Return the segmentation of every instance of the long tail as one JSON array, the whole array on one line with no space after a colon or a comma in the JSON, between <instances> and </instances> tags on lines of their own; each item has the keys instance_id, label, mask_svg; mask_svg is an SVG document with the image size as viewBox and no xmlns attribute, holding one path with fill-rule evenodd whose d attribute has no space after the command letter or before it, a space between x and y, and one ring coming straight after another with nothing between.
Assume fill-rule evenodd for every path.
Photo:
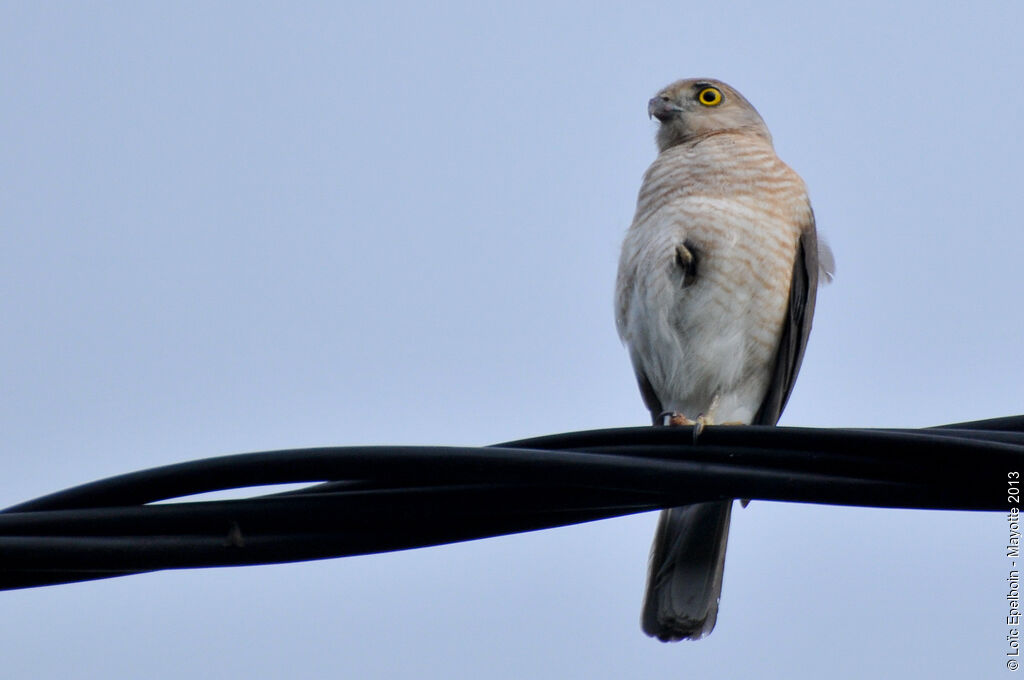
<instances>
[{"instance_id":1,"label":"long tail","mask_svg":"<svg viewBox=\"0 0 1024 680\"><path fill-rule=\"evenodd\" d=\"M684 639L701 639L711 632L716 622L721 591L732 500L682 506L662 511L652 547L647 585L642 614L642 627L647 634L666 642Z\"/></svg>"}]
</instances>

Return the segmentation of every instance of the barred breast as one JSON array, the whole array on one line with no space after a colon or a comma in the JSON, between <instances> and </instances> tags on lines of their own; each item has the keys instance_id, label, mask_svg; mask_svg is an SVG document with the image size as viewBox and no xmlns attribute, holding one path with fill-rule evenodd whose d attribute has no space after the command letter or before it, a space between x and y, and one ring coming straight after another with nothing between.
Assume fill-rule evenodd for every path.
<instances>
[{"instance_id":1,"label":"barred breast","mask_svg":"<svg viewBox=\"0 0 1024 680\"><path fill-rule=\"evenodd\" d=\"M702 413L715 422L750 422L765 396L785 314L800 235L813 221L803 180L777 157L769 140L748 135L720 133L693 144L680 144L661 153L645 174L634 219L623 245L618 271L617 325L638 374L646 377L665 410L678 412L693 418ZM695 256L694 276L686 278L677 255L677 247L684 244Z\"/></svg>"}]
</instances>

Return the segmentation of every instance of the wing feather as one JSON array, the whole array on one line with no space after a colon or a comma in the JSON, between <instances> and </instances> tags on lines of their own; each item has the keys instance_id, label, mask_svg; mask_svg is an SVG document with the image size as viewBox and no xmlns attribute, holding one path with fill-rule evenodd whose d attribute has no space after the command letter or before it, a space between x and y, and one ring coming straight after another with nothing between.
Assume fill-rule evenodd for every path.
<instances>
[{"instance_id":1,"label":"wing feather","mask_svg":"<svg viewBox=\"0 0 1024 680\"><path fill-rule=\"evenodd\" d=\"M810 222L803 230L799 240L790 289L788 309L785 318L768 389L752 424L765 425L775 425L780 417L793 388L805 351L813 319L819 271L819 251L814 221L812 213Z\"/></svg>"}]
</instances>

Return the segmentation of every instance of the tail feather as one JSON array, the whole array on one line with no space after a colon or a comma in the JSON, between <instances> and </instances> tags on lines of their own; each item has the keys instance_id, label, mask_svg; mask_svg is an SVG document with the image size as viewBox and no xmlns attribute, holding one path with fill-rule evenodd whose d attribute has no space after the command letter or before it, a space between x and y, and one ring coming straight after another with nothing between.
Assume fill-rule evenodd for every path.
<instances>
[{"instance_id":1,"label":"tail feather","mask_svg":"<svg viewBox=\"0 0 1024 680\"><path fill-rule=\"evenodd\" d=\"M662 511L652 547L647 586L643 607L642 626L646 633L663 641L703 638L711 632L716 622L721 591L732 500L682 506Z\"/></svg>"}]
</instances>

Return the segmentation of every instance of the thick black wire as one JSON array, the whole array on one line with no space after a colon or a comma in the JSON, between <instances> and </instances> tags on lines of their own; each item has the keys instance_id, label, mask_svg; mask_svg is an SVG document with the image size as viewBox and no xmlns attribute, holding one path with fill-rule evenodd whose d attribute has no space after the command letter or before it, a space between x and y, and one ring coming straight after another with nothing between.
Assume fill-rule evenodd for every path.
<instances>
[{"instance_id":1,"label":"thick black wire","mask_svg":"<svg viewBox=\"0 0 1024 680\"><path fill-rule=\"evenodd\" d=\"M920 430L809 429L746 426L706 427L696 440L690 428L631 428L558 434L486 447L352 447L305 449L224 456L145 470L85 484L0 511L0 590L93 579L162 569L260 564L326 558L412 548L566 525L706 500L738 498L906 508L996 510L1008 507L1006 474L1024 467L1024 415ZM239 500L149 504L206 492L251 486L327 481L295 491Z\"/></svg>"}]
</instances>

